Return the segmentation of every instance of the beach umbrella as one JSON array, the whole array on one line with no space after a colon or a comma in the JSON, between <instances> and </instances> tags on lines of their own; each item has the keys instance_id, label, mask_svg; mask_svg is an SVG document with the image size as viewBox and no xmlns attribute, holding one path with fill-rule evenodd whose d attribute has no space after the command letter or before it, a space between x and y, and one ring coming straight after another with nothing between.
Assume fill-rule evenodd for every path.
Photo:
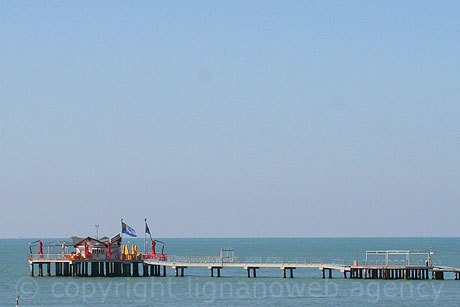
<instances>
[{"instance_id":1,"label":"beach umbrella","mask_svg":"<svg viewBox=\"0 0 460 307\"><path fill-rule=\"evenodd\" d=\"M152 241L151 246L151 254L154 255L156 254L155 249L156 242L154 241Z\"/></svg>"},{"instance_id":2,"label":"beach umbrella","mask_svg":"<svg viewBox=\"0 0 460 307\"><path fill-rule=\"evenodd\" d=\"M108 242L107 253L107 258L110 259L111 259L111 242Z\"/></svg>"},{"instance_id":3,"label":"beach umbrella","mask_svg":"<svg viewBox=\"0 0 460 307\"><path fill-rule=\"evenodd\" d=\"M42 256L43 256L43 245L42 241L39 241L39 255Z\"/></svg>"}]
</instances>

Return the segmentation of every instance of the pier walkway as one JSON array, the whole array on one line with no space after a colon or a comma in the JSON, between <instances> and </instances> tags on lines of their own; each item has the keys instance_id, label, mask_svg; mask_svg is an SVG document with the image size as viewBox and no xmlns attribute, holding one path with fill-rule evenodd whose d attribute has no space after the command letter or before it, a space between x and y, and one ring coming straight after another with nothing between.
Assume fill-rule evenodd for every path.
<instances>
[{"instance_id":1,"label":"pier walkway","mask_svg":"<svg viewBox=\"0 0 460 307\"><path fill-rule=\"evenodd\" d=\"M31 277L36 273L34 267L38 265L38 276L44 276L44 266L46 266L46 275L65 276L130 276L134 277L141 276L167 276L167 268L172 269L177 277L185 275L185 268L200 268L209 269L211 277L221 277L223 268L240 268L246 270L248 278L257 277L257 270L267 268L280 268L283 278L294 278L294 269L315 269L320 271L322 278L333 278L333 270L342 274L343 278L360 279L429 279L431 274L431 279L444 279L444 273L454 273L456 281L460 279L460 268L434 266L431 258L433 251L366 251L366 258L361 265L355 260L352 265L345 264L343 260L335 260L328 263L316 262L299 259L288 259L280 257L252 257L242 258L234 257L234 250L222 250L220 256L209 256L189 257L168 255L159 259L147 254L138 254L133 257L118 259L69 259L68 255L56 254L31 254L29 260ZM385 260L370 260L370 256L385 255ZM391 255L404 255L406 259L390 260ZM410 258L421 255L427 256L426 260Z\"/></svg>"},{"instance_id":2,"label":"pier walkway","mask_svg":"<svg viewBox=\"0 0 460 307\"><path fill-rule=\"evenodd\" d=\"M160 265L173 268L176 276L184 276L184 268L193 267L200 267L209 269L211 277L215 276L220 277L222 268L241 268L247 271L247 275L250 279L252 271L252 277L257 277L257 270L264 268L279 268L283 273L285 279L288 271L291 278L295 269L304 268L320 269L325 277L325 271L329 272L331 278L333 270L339 271L345 274L350 271L350 267L340 263L316 263L305 260L292 259L287 261L280 257L270 257L266 258L258 257L239 258L227 259L220 257L194 257L168 256L168 260L164 261L152 260L145 260L144 262L149 265ZM215 270L217 274L213 274Z\"/></svg>"}]
</instances>

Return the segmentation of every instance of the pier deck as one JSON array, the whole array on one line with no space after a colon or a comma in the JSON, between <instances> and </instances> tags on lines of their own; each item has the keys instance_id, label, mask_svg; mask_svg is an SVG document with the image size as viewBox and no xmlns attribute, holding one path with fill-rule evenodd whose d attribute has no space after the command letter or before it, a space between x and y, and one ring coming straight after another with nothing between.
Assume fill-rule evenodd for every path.
<instances>
[{"instance_id":1,"label":"pier deck","mask_svg":"<svg viewBox=\"0 0 460 307\"><path fill-rule=\"evenodd\" d=\"M244 260L235 259L235 261L229 262L223 262L218 259L208 259L211 257L180 257L176 259L172 257L166 261L150 260L145 260L144 262L149 265L162 265L174 269L177 277L179 268L182 273L184 268L193 267L201 267L211 270L211 276L213 276L213 270L216 269L218 273L217 276L220 276L220 270L224 268L241 268L248 271L248 277L251 277L250 273L252 270L254 278L256 275L256 270L264 268L278 268L283 271L283 277L286 277L286 270L290 271L290 277L293 278L293 270L301 268L318 269L322 271L329 270L329 271L336 270L343 273L350 272L350 266L335 264L312 263L293 261L284 262L277 259L270 258L257 260L252 259Z\"/></svg>"},{"instance_id":2,"label":"pier deck","mask_svg":"<svg viewBox=\"0 0 460 307\"><path fill-rule=\"evenodd\" d=\"M226 268L239 268L247 270L247 277L257 277L257 270L267 268L279 268L282 272L282 277L294 277L294 269L316 269L320 271L322 278L333 278L333 271L342 273L343 278L370 279L429 279L429 272L432 279L444 279L444 273L455 273L455 279L460 279L460 268L451 268L415 265L392 265L388 266L376 265L349 265L333 263L310 263L298 261L284 262L266 259L260 261L235 259L231 262L224 262L208 257L178 257L172 256L167 260L142 259L124 260L105 259L99 260L72 260L48 257L44 258L37 258L29 260L32 277L34 273L34 266L38 266L38 276L44 276L43 266L46 266L47 275L51 277L51 267L55 268L52 273L56 276L166 276L167 268L173 269L175 276L184 276L185 268L202 268L210 270L210 277L221 277L221 271ZM142 272L138 267L142 265Z\"/></svg>"},{"instance_id":3,"label":"pier deck","mask_svg":"<svg viewBox=\"0 0 460 307\"><path fill-rule=\"evenodd\" d=\"M353 265L346 265L343 260L335 260L329 263L315 262L298 259L287 259L280 257L254 257L242 258L234 257L233 250L222 250L220 256L185 257L181 256L169 256L158 260L147 254L140 254L128 259L71 259L61 254L47 254L41 255L31 254L29 260L31 276L34 276L34 266L38 266L38 276L44 276L43 269L46 265L46 275L51 276L53 264L54 268L53 272L55 276L167 276L167 268L173 269L175 276L184 276L185 268L200 268L209 269L211 277L221 277L221 271L226 268L240 268L246 270L248 278L257 276L257 270L268 268L279 268L282 272L282 277L286 278L288 272L290 278L294 278L294 269L316 269L321 271L322 278L333 278L333 270L342 274L343 278L362 279L428 279L431 272L431 279L444 279L444 273L454 273L456 281L460 279L460 268L433 266L431 258L432 252L405 251L407 257L404 264L399 260L391 264L388 256L392 254L401 254L402 251L385 251L386 261L371 263L367 256L381 253L379 252L368 252L364 264L358 264L358 261L354 261ZM416 255L426 254L430 257L426 260L421 260L425 265L411 263L411 252ZM138 267L142 266L142 272Z\"/></svg>"}]
</instances>

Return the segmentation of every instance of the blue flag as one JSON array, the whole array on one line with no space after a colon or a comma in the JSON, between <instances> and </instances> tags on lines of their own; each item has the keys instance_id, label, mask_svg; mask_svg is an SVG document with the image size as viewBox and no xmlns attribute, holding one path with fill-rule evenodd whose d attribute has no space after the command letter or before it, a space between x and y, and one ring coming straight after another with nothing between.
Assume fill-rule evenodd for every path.
<instances>
[{"instance_id":1,"label":"blue flag","mask_svg":"<svg viewBox=\"0 0 460 307\"><path fill-rule=\"evenodd\" d=\"M133 237L137 237L136 231L132 228L123 222L122 223L122 233L124 233L128 235Z\"/></svg>"},{"instance_id":2,"label":"blue flag","mask_svg":"<svg viewBox=\"0 0 460 307\"><path fill-rule=\"evenodd\" d=\"M147 224L146 222L145 224L145 233L150 235L151 236L150 230L148 225Z\"/></svg>"}]
</instances>

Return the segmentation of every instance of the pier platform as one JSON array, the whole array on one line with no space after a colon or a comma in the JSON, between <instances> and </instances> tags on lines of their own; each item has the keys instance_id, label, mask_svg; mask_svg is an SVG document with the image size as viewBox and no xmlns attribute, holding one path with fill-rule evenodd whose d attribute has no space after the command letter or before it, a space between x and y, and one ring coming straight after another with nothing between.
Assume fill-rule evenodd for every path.
<instances>
[{"instance_id":1,"label":"pier platform","mask_svg":"<svg viewBox=\"0 0 460 307\"><path fill-rule=\"evenodd\" d=\"M314 269L319 271L322 278L334 278L334 271L340 278L359 279L400 279L423 280L430 279L443 280L445 273L453 273L456 280L460 280L460 268L453 268L437 266L433 266L431 258L433 252L409 251L370 251L366 253L366 258L361 265L356 260L351 266L339 261L333 261L329 263L314 262L298 259L287 259L280 257L256 257L238 258L229 250L222 250L220 256L207 256L193 257L175 256L159 257L152 259L151 255L139 254L128 259L83 259L73 260L59 254L30 255L29 262L31 275L34 276L38 266L38 276L90 276L99 277L124 276L128 277L149 276L167 276L168 269L173 272L173 276L184 277L186 268L201 268L209 270L210 277L221 277L225 268L240 268L247 271L247 278L257 277L258 270L270 268L276 268L280 270L280 278L294 278L294 270L305 269ZM427 255L427 260L417 262L424 262L424 265L411 263L413 255ZM368 259L372 255L381 255L385 255L386 259L380 262ZM405 260L390 261L390 256L403 254L407 256Z\"/></svg>"}]
</instances>

